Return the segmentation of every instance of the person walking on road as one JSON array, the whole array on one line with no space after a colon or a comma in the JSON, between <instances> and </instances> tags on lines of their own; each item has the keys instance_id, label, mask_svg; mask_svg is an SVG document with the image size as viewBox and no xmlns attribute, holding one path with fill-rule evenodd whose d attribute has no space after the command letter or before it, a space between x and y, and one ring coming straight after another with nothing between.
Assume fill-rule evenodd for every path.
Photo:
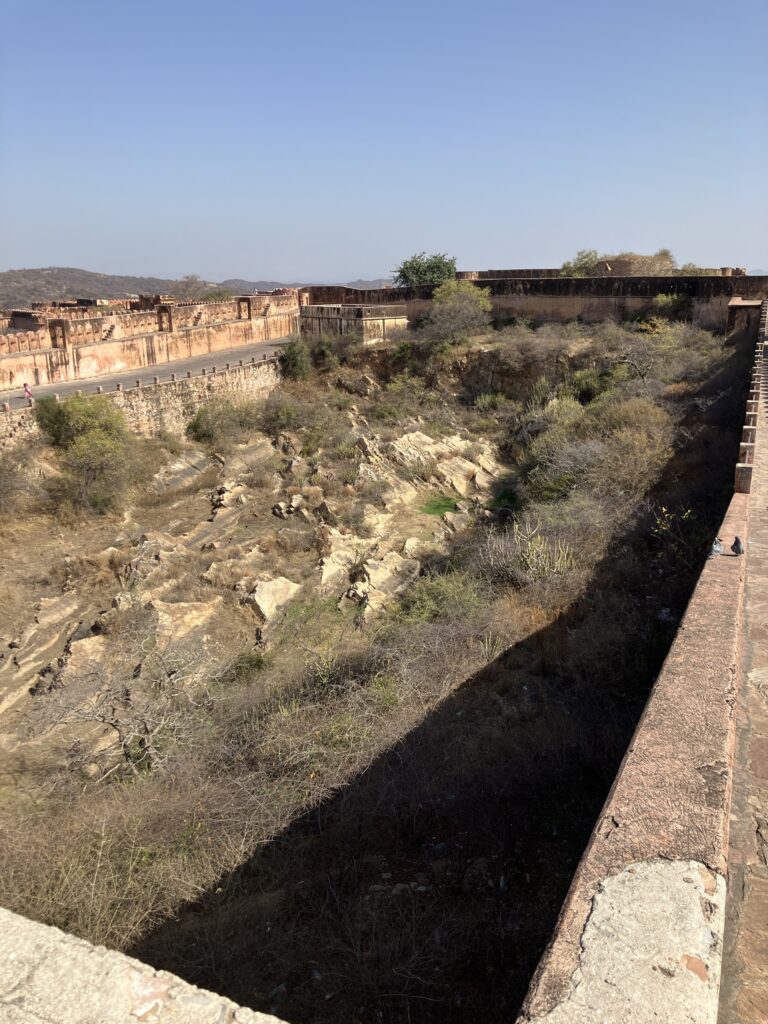
<instances>
[{"instance_id":1,"label":"person walking on road","mask_svg":"<svg viewBox=\"0 0 768 1024\"><path fill-rule=\"evenodd\" d=\"M24 398L28 400L32 398L32 393L28 383L26 381L23 385L23 390Z\"/></svg>"}]
</instances>

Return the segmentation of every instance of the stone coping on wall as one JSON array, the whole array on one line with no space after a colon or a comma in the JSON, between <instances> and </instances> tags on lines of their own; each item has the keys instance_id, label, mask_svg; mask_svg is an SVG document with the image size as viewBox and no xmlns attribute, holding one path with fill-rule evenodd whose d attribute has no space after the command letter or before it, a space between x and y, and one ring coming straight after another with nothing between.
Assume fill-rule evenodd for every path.
<instances>
[{"instance_id":1,"label":"stone coping on wall","mask_svg":"<svg viewBox=\"0 0 768 1024\"><path fill-rule=\"evenodd\" d=\"M223 997L188 984L173 974L155 969L126 955L97 946L52 927L28 920L7 910L0 909L0 1019L7 1024L97 1024L136 1024L139 1020L158 1024L284 1024L278 1018L241 1007Z\"/></svg>"}]
</instances>

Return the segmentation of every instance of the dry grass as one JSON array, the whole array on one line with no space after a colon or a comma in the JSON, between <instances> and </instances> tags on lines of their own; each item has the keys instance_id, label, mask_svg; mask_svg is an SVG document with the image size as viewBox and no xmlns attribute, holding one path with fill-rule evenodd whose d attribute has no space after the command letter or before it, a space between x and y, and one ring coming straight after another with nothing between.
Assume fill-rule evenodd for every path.
<instances>
[{"instance_id":1,"label":"dry grass","mask_svg":"<svg viewBox=\"0 0 768 1024\"><path fill-rule=\"evenodd\" d=\"M363 506L381 493L355 485L360 457L351 443L349 395L334 388L335 367L306 383L293 382L257 411L261 428L294 438L305 459L290 475L276 456L254 465L248 478L250 505L227 559L258 544L270 569L305 585L271 630L268 650L254 646L256 622L232 595L238 566L214 588L200 578L218 554L195 552L162 568L163 601L204 601L219 593L231 643L207 663L205 684L169 740L162 768L126 781L62 783L32 814L6 807L0 848L0 902L24 913L117 948L137 947L145 955L262 1009L271 1009L269 992L285 982L290 994L280 1012L304 1020L354 1019L361 1005L372 1020L506 1019L562 891L670 636L645 598L651 589L664 604L679 609L696 574L699 537L687 518L666 531L688 562L654 532L656 500L697 503L698 531L721 499L720 479L691 438L692 419L710 418L713 438L733 429L717 419L734 397L703 399L702 379L726 367L712 338L680 326L642 337L642 373L624 360L634 332L610 325L533 331L523 324L493 338L510 369L529 381L525 396L485 390L491 399L457 398L456 352L413 354L406 374L391 352L380 352L382 390L354 402L382 436L443 421L471 436L503 439L516 492L511 512L462 537L386 613L365 627L354 609L317 596L312 526L271 517L272 485L280 478L284 494L302 492L310 508L329 496L345 528L361 529ZM83 559L68 568L80 581L105 586L120 566ZM382 860L409 888L403 901L376 894ZM197 898L201 906L180 926L159 927ZM430 893L416 896L409 883L419 871L429 877ZM314 963L325 979L319 988L305 976ZM463 963L474 945L483 968Z\"/></svg>"}]
</instances>

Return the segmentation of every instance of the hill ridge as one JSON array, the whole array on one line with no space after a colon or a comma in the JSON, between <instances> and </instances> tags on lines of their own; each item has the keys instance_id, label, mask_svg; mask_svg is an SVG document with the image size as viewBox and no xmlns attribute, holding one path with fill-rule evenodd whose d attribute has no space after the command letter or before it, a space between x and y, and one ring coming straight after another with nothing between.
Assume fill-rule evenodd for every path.
<instances>
[{"instance_id":1,"label":"hill ridge","mask_svg":"<svg viewBox=\"0 0 768 1024\"><path fill-rule=\"evenodd\" d=\"M17 307L39 302L79 298L125 298L139 294L172 293L179 280L149 276L112 275L80 268L51 266L40 268L19 268L0 272L0 307ZM239 278L231 278L221 282L203 281L206 288L224 288L234 292L270 291L279 287L298 287L312 282L284 282L269 280L251 280ZM359 280L349 283L354 287L382 287L392 283L389 279L381 278L369 281Z\"/></svg>"}]
</instances>

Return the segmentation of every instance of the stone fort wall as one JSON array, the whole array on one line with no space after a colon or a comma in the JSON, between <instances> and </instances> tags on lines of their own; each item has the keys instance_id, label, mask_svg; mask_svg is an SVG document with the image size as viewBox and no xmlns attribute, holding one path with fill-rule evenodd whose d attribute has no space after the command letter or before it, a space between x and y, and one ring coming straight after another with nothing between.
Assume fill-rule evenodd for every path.
<instances>
[{"instance_id":1,"label":"stone fort wall","mask_svg":"<svg viewBox=\"0 0 768 1024\"><path fill-rule=\"evenodd\" d=\"M489 289L493 307L493 315L501 321L521 316L529 317L535 321L562 322L579 318L590 323L609 318L624 319L627 315L651 309L654 296L673 294L691 296L693 321L708 329L724 332L727 323L729 302L735 297L768 299L768 277L731 276L673 277L532 278L522 277L478 278L471 278L477 286ZM342 286L313 286L300 292L312 304L354 303L368 305L387 303L405 303L410 321L428 311L434 290L432 286L360 290ZM482 274L487 272L463 272Z\"/></svg>"},{"instance_id":2,"label":"stone fort wall","mask_svg":"<svg viewBox=\"0 0 768 1024\"><path fill-rule=\"evenodd\" d=\"M10 333L0 337L0 388L19 388L25 381L37 386L59 382L80 380L147 367L283 337L298 330L298 306L285 308L279 305L274 311L222 321L193 323L200 310L172 307L170 329L158 329L158 316L154 313L125 314L120 319L132 318L131 325L139 330L126 336L118 331L105 337L99 317L92 321L78 321L67 325L68 330L58 339L52 339L51 334L59 326L55 320L45 329L35 332Z\"/></svg>"},{"instance_id":3,"label":"stone fort wall","mask_svg":"<svg viewBox=\"0 0 768 1024\"><path fill-rule=\"evenodd\" d=\"M83 316L80 309L53 308L42 311L18 311L5 319L10 326L0 330L0 390L20 387L25 381L35 386L90 378L152 366L248 344L271 340L297 332L302 318L307 332L315 325L307 306L400 307L411 323L430 308L434 287L355 289L345 286L313 286L284 294L246 296L215 303L158 304L154 309ZM712 330L725 331L729 321L729 307L737 297L747 301L768 298L768 277L726 276L680 277L602 277L578 279L550 276L528 277L533 271L465 271L458 275L490 291L495 319L503 321L523 316L538 322L561 322L578 318L588 322L625 317L651 308L656 295L673 294L690 296L694 322ZM742 318L748 321L752 314L747 309Z\"/></svg>"},{"instance_id":4,"label":"stone fort wall","mask_svg":"<svg viewBox=\"0 0 768 1024\"><path fill-rule=\"evenodd\" d=\"M227 365L193 376L160 380L155 383L105 393L123 412L129 429L143 436L152 437L163 431L183 436L188 423L200 406L217 395L242 396L257 398L265 397L276 385L280 378L279 362L275 357L231 366ZM19 410L4 409L0 414L0 451L24 440L40 436L33 408L26 407ZM96 389L92 387L87 394L96 394Z\"/></svg>"}]
</instances>

